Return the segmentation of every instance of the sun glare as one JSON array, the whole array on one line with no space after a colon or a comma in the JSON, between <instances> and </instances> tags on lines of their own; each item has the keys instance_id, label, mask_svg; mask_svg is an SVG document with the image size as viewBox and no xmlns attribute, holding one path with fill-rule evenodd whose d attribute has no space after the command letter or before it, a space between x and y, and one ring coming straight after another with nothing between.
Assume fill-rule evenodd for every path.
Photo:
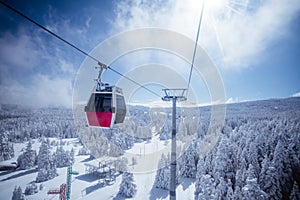
<instances>
[{"instance_id":1,"label":"sun glare","mask_svg":"<svg viewBox=\"0 0 300 200\"><path fill-rule=\"evenodd\" d=\"M226 5L227 5L228 1L229 0L204 0L204 5L206 10L212 13L216 13L217 12L221 9Z\"/></svg>"},{"instance_id":2,"label":"sun glare","mask_svg":"<svg viewBox=\"0 0 300 200\"><path fill-rule=\"evenodd\" d=\"M247 0L204 0L201 2L204 2L205 10L207 12L211 15L219 14L227 10L229 12L233 12L240 15L243 15L243 11L248 7L249 1Z\"/></svg>"}]
</instances>

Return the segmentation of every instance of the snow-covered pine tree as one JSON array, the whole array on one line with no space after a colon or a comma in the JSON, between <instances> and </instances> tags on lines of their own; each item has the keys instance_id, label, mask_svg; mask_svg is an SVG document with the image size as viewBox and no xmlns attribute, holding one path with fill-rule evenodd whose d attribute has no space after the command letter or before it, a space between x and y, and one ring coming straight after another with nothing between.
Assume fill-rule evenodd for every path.
<instances>
[{"instance_id":1,"label":"snow-covered pine tree","mask_svg":"<svg viewBox=\"0 0 300 200\"><path fill-rule=\"evenodd\" d=\"M25 200L25 197L23 193L22 194L22 190L20 186L19 187L15 186L12 197L12 200Z\"/></svg>"},{"instance_id":2,"label":"snow-covered pine tree","mask_svg":"<svg viewBox=\"0 0 300 200\"><path fill-rule=\"evenodd\" d=\"M186 178L195 178L196 176L196 168L198 160L198 155L195 149L195 145L191 144L183 154L180 158L178 163L179 173L180 176Z\"/></svg>"},{"instance_id":3,"label":"snow-covered pine tree","mask_svg":"<svg viewBox=\"0 0 300 200\"><path fill-rule=\"evenodd\" d=\"M44 189L44 185L42 183L41 185L40 183L39 188L40 191Z\"/></svg>"},{"instance_id":4,"label":"snow-covered pine tree","mask_svg":"<svg viewBox=\"0 0 300 200\"><path fill-rule=\"evenodd\" d=\"M75 152L73 147L70 152L70 165L73 165L75 161Z\"/></svg>"},{"instance_id":5,"label":"snow-covered pine tree","mask_svg":"<svg viewBox=\"0 0 300 200\"><path fill-rule=\"evenodd\" d=\"M47 141L48 140L43 140L39 150L39 153L37 157L38 171L37 177L36 178L36 182L41 182L46 181L52 179L56 176L57 176L55 161L54 157L55 156L51 155L49 144Z\"/></svg>"},{"instance_id":6,"label":"snow-covered pine tree","mask_svg":"<svg viewBox=\"0 0 300 200\"><path fill-rule=\"evenodd\" d=\"M268 157L265 157L262 163L262 167L260 175L259 183L260 183L262 189L268 194L270 199L281 199L285 196L288 196L292 188L292 183L290 183L291 179L291 175L292 171L286 148L284 146L282 141L278 139L278 141L275 148L272 162L270 162Z\"/></svg>"},{"instance_id":7,"label":"snow-covered pine tree","mask_svg":"<svg viewBox=\"0 0 300 200\"><path fill-rule=\"evenodd\" d=\"M250 162L253 167L255 172L255 174L257 178L259 174L261 169L260 170L260 165L258 161L258 149L257 145L259 145L254 142L256 141L252 141L249 146L249 164Z\"/></svg>"},{"instance_id":8,"label":"snow-covered pine tree","mask_svg":"<svg viewBox=\"0 0 300 200\"><path fill-rule=\"evenodd\" d=\"M197 166L197 170L195 188L195 200L207 199L208 200L214 200L215 198L215 182L211 175L207 174L205 170L205 163L203 158L201 157L200 156Z\"/></svg>"},{"instance_id":9,"label":"snow-covered pine tree","mask_svg":"<svg viewBox=\"0 0 300 200\"><path fill-rule=\"evenodd\" d=\"M226 182L223 178L222 176L220 180L219 179L219 183L216 187L215 192L215 199L221 199L226 196L227 189L227 185L228 186Z\"/></svg>"},{"instance_id":10,"label":"snow-covered pine tree","mask_svg":"<svg viewBox=\"0 0 300 200\"><path fill-rule=\"evenodd\" d=\"M65 165L64 160L65 152L62 145L59 145L56 150L55 155L56 166L59 167L64 167Z\"/></svg>"},{"instance_id":11,"label":"snow-covered pine tree","mask_svg":"<svg viewBox=\"0 0 300 200\"><path fill-rule=\"evenodd\" d=\"M289 199L292 200L299 200L300 198L300 190L299 185L298 187L296 180L293 185L293 188L290 195Z\"/></svg>"},{"instance_id":12,"label":"snow-covered pine tree","mask_svg":"<svg viewBox=\"0 0 300 200\"><path fill-rule=\"evenodd\" d=\"M259 185L257 182L257 177L256 179L255 171L254 167L250 164L247 173L246 185L242 188L242 192L243 196L244 199L253 200L263 200L267 199L268 195L263 191L261 190Z\"/></svg>"},{"instance_id":13,"label":"snow-covered pine tree","mask_svg":"<svg viewBox=\"0 0 300 200\"><path fill-rule=\"evenodd\" d=\"M274 166L277 172L277 176L279 177L279 188L281 191L282 197L287 197L290 195L291 189L292 191L294 181L292 176L293 176L292 168L290 160L290 153L284 144L284 139L279 139L275 148L273 162L274 160Z\"/></svg>"},{"instance_id":14,"label":"snow-covered pine tree","mask_svg":"<svg viewBox=\"0 0 300 200\"><path fill-rule=\"evenodd\" d=\"M158 170L157 170L155 179L154 184L155 187L158 188L169 190L170 178L170 174L169 161L167 157L163 154L162 153L161 159L159 161L158 166Z\"/></svg>"},{"instance_id":15,"label":"snow-covered pine tree","mask_svg":"<svg viewBox=\"0 0 300 200\"><path fill-rule=\"evenodd\" d=\"M25 188L25 193L24 191L25 195L30 195L34 194L38 192L38 188L36 184L33 182L31 183Z\"/></svg>"},{"instance_id":16,"label":"snow-covered pine tree","mask_svg":"<svg viewBox=\"0 0 300 200\"><path fill-rule=\"evenodd\" d=\"M60 147L57 147L55 155L56 166L59 167L64 167L71 166L74 162L74 150L72 147L71 151L65 151L62 145L58 146Z\"/></svg>"},{"instance_id":17,"label":"snow-covered pine tree","mask_svg":"<svg viewBox=\"0 0 300 200\"><path fill-rule=\"evenodd\" d=\"M166 140L171 139L171 126L168 122L168 120L161 129L159 135L160 133L160 140Z\"/></svg>"},{"instance_id":18,"label":"snow-covered pine tree","mask_svg":"<svg viewBox=\"0 0 300 200\"><path fill-rule=\"evenodd\" d=\"M236 186L233 194L233 198L231 199L236 200L241 200L242 198L242 192L240 188L240 186Z\"/></svg>"},{"instance_id":19,"label":"snow-covered pine tree","mask_svg":"<svg viewBox=\"0 0 300 200\"><path fill-rule=\"evenodd\" d=\"M70 151L69 150L65 150L67 151L64 151L63 156L63 161L62 162L64 166L71 166L72 164Z\"/></svg>"},{"instance_id":20,"label":"snow-covered pine tree","mask_svg":"<svg viewBox=\"0 0 300 200\"><path fill-rule=\"evenodd\" d=\"M197 189L198 193L195 193L195 199L198 200L204 200L202 199L209 200L214 200L216 199L215 194L215 182L211 175L207 174L206 175L202 175L200 179L199 180L198 188Z\"/></svg>"},{"instance_id":21,"label":"snow-covered pine tree","mask_svg":"<svg viewBox=\"0 0 300 200\"><path fill-rule=\"evenodd\" d=\"M235 179L235 187L234 191L236 191L236 187L239 187L240 191L241 189L245 184L246 176L246 169L244 168L240 168L242 169L238 169L236 172Z\"/></svg>"},{"instance_id":22,"label":"snow-covered pine tree","mask_svg":"<svg viewBox=\"0 0 300 200\"><path fill-rule=\"evenodd\" d=\"M119 192L120 195L126 197L126 198L130 198L134 197L137 191L137 187L135 183L134 184L133 174L128 172L124 172L122 176L122 181L120 185Z\"/></svg>"},{"instance_id":23,"label":"snow-covered pine tree","mask_svg":"<svg viewBox=\"0 0 300 200\"><path fill-rule=\"evenodd\" d=\"M0 161L11 159L13 156L14 158L14 151L13 144L9 142L8 138L9 134L9 132L8 131L4 131L4 132L0 134Z\"/></svg>"},{"instance_id":24,"label":"snow-covered pine tree","mask_svg":"<svg viewBox=\"0 0 300 200\"><path fill-rule=\"evenodd\" d=\"M201 184L200 180L202 176L206 174L204 166L204 160L202 156L200 156L198 161L197 168L196 176L195 187L195 196L197 196L200 191L201 187L200 189L201 186L200 184Z\"/></svg>"},{"instance_id":25,"label":"snow-covered pine tree","mask_svg":"<svg viewBox=\"0 0 300 200\"><path fill-rule=\"evenodd\" d=\"M35 166L37 161L37 155L36 150L33 150L32 147L32 142L29 140L26 147L25 152L24 152L18 157L17 162L19 166L19 169L29 169Z\"/></svg>"},{"instance_id":26,"label":"snow-covered pine tree","mask_svg":"<svg viewBox=\"0 0 300 200\"><path fill-rule=\"evenodd\" d=\"M228 155L227 156L228 148L228 143L227 139L225 135L221 135L220 137L220 141L217 147L217 150L216 155L214 159L214 164L213 175L215 179L217 184L218 184L222 177L224 180L226 173L227 169Z\"/></svg>"},{"instance_id":27,"label":"snow-covered pine tree","mask_svg":"<svg viewBox=\"0 0 300 200\"><path fill-rule=\"evenodd\" d=\"M227 183L227 187L226 198L224 199L231 200L233 199L233 194L234 196L233 192L232 183L230 179L229 179Z\"/></svg>"},{"instance_id":28,"label":"snow-covered pine tree","mask_svg":"<svg viewBox=\"0 0 300 200\"><path fill-rule=\"evenodd\" d=\"M265 184L268 180L267 171L269 169L270 165L270 161L268 157L269 156L265 156L263 160L261 166L262 164L261 170L259 175L259 179L258 182L261 188L264 189Z\"/></svg>"},{"instance_id":29,"label":"snow-covered pine tree","mask_svg":"<svg viewBox=\"0 0 300 200\"><path fill-rule=\"evenodd\" d=\"M262 190L266 192L268 195L270 199L278 200L282 198L282 195L279 186L279 178L277 173L277 169L273 166L273 163L271 163L271 164L266 171L265 181L264 182L262 188Z\"/></svg>"}]
</instances>

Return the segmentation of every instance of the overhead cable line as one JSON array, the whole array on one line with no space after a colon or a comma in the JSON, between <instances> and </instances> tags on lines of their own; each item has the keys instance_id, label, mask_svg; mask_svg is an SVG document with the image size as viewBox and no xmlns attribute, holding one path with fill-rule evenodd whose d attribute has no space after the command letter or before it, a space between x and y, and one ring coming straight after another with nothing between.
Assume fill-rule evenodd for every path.
<instances>
[{"instance_id":1,"label":"overhead cable line","mask_svg":"<svg viewBox=\"0 0 300 200\"><path fill-rule=\"evenodd\" d=\"M196 54L198 42L200 31L203 15L204 8L204 4L205 0L203 0L200 16L198 27L196 38L193 54L192 61L190 69L189 77L187 87L187 91L188 91L190 84L192 76L192 74L194 66L194 62Z\"/></svg>"},{"instance_id":2,"label":"overhead cable line","mask_svg":"<svg viewBox=\"0 0 300 200\"><path fill-rule=\"evenodd\" d=\"M139 83L131 78L130 78L116 70L109 66L108 66L100 61L100 60L89 54L85 51L81 49L75 45L69 42L65 39L60 36L47 28L29 17L24 14L15 8L4 2L0 0L0 3L6 7L13 11L19 15L23 17L40 28L47 32L56 38L67 44L73 48L80 52L86 56L97 62L100 66L106 66L107 68L108 69L126 79L137 85L142 88L155 95L161 98L161 95L160 95L152 90Z\"/></svg>"}]
</instances>

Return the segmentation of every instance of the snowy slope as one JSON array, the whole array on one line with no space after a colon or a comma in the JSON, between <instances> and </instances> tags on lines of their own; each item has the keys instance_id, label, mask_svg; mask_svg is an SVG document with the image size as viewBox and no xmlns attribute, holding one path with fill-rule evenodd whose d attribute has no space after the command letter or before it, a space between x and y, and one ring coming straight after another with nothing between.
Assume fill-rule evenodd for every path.
<instances>
[{"instance_id":1,"label":"snowy slope","mask_svg":"<svg viewBox=\"0 0 300 200\"><path fill-rule=\"evenodd\" d=\"M90 160L88 156L76 156L74 165L73 166L73 170L79 172L79 175L72 177L71 199L99 199L100 196L103 199L121 199L117 195L121 181L121 174L117 177L116 182L112 185L106 186L102 186L96 178L89 175L85 175L85 164ZM30 182L35 181L37 174L37 168L33 168L28 170L12 171L8 171L0 172L0 187L1 195L7 199L11 199L13 190L15 186L21 186L23 191ZM134 173L134 179L137 186L137 194L133 199L141 200L146 199L168 199L168 191L160 189L154 188L153 187L156 172L153 171L148 173ZM48 190L59 188L60 184L65 183L66 181L67 167L62 168L58 168L57 171L59 175L53 179L42 183L38 183L37 185L43 184L44 189L33 195L26 196L26 199L30 200L59 199L58 195L47 195ZM182 185L178 186L177 190L179 199L193 199L194 189L194 179L185 179ZM135 144L134 148L128 151L132 153L140 152L140 149L145 147L145 154L150 153L152 148L162 148L165 144L156 142L146 142ZM77 145L77 140L71 139L63 139L70 144L63 146L67 149L75 148L76 153L81 146ZM15 155L19 155L22 148L25 148L26 144L19 144L14 146L16 151ZM35 150L39 148L39 144L36 140L33 146ZM7 163L12 162L16 159L12 159L8 161L4 161ZM142 163L139 159L137 165L134 167L138 168L138 163Z\"/></svg>"},{"instance_id":2,"label":"snowy slope","mask_svg":"<svg viewBox=\"0 0 300 200\"><path fill-rule=\"evenodd\" d=\"M300 125L300 98L290 98L290 99L249 102L238 104L231 104L227 106L227 120L224 128L222 131L224 135L218 144L218 148L213 149L203 161L205 165L203 173L208 173L213 176L217 173L221 176L224 170L221 163L223 162L228 166L227 161L233 161L233 172L232 176L237 179L237 175L244 176L244 183L242 192L251 191L251 180L260 180L258 179L246 177L249 164L256 164L257 174L262 174L264 161L272 161L274 154L274 161L269 163L280 167L281 153L289 153L285 151L279 149L293 149L296 153L299 149L300 139L299 135ZM128 170L133 172L135 182L137 186L137 193L133 199L168 199L169 195L167 190L155 188L154 183L158 163L160 156L157 152L170 152L170 140L160 140L158 132L152 131L152 138L148 140L134 143L132 147L124 152L128 159ZM86 174L86 168L85 164L97 164L98 160L91 160L89 155L83 155L75 157L75 162L72 169L80 174L72 177L71 199L125 199L122 197L118 196L119 187L122 177L121 175L117 176L115 182L110 185L104 185L94 176ZM35 167L27 170L7 171L0 171L0 187L1 199L11 199L15 186L21 186L23 192L27 185L35 180L37 176L37 170ZM59 199L58 195L47 195L48 190L58 188L61 184L66 182L67 167L57 169L58 176L51 180L41 183L37 183L38 188L41 184L45 187L36 194L26 196L26 199L32 200L53 199ZM197 185L198 179L188 178L180 178L177 188L177 199L195 199L194 195ZM15 155L12 159L0 162L0 165L9 164L16 161L18 157L26 147L26 142L22 143L14 143L14 147ZM77 138L69 139L62 139L65 143L64 150L75 148L75 156L82 146ZM53 124L60 119L53 119L53 123L46 123L45 134L49 134L46 130L59 130L66 126L69 131L73 128L61 121L57 129ZM40 146L40 139L33 139L33 149L38 151ZM297 166L299 154L295 154L294 157L289 157L290 160L295 159L292 164ZM39 131L43 129L42 123L37 120L33 122L39 127ZM291 145L281 147L277 141L281 140L284 145L286 140ZM295 181L294 197L300 194ZM211 187L216 190L221 188L221 184L217 183ZM132 166L131 157L136 158L136 164ZM201 114L205 111L209 112L209 107L202 108ZM259 154L255 155L255 148L260 148ZM50 141L61 141L57 138L50 138ZM47 117L45 121L49 121L51 115L47 113ZM53 145L51 149L54 153L57 146ZM260 144L263 140L267 140L265 144L260 146ZM288 159L283 159L283 166ZM222 149L230 149L224 153ZM21 131L18 125L16 131ZM238 160L239 157L248 158ZM29 120L26 126L30 127ZM272 171L272 165L268 168ZM141 111L136 114L145 113ZM236 156L233 160L232 154ZM147 119L145 116L140 119ZM235 169L239 166L239 171ZM248 179L249 184L246 184ZM63 113L61 117L63 120Z\"/></svg>"}]
</instances>

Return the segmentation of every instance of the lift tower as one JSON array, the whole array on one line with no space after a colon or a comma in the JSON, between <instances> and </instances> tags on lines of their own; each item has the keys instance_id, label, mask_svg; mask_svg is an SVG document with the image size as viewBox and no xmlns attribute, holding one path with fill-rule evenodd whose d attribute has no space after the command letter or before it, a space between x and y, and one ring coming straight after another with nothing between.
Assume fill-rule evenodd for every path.
<instances>
[{"instance_id":1,"label":"lift tower","mask_svg":"<svg viewBox=\"0 0 300 200\"><path fill-rule=\"evenodd\" d=\"M164 89L162 90L165 92L165 96L161 99L164 101L171 101L172 99L172 133L171 152L171 158L170 177L170 191L169 189L170 200L176 200L176 102L179 101L186 101L187 99L186 95L187 91L187 89Z\"/></svg>"},{"instance_id":2,"label":"lift tower","mask_svg":"<svg viewBox=\"0 0 300 200\"><path fill-rule=\"evenodd\" d=\"M72 166L69 166L67 169L67 179L66 183L67 181L66 186L66 200L70 200L71 190L71 182L72 184L71 179L72 175L77 175L80 173L72 170Z\"/></svg>"}]
</instances>

